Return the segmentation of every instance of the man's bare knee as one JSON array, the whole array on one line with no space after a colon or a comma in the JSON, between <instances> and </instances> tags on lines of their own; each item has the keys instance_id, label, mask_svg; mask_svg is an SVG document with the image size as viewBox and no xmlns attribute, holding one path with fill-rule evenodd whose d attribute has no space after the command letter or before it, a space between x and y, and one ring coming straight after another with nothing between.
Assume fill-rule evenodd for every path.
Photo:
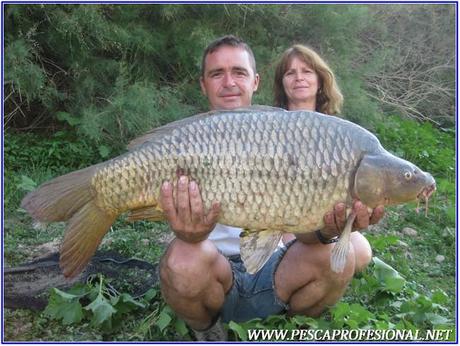
<instances>
[{"instance_id":1,"label":"man's bare knee","mask_svg":"<svg viewBox=\"0 0 460 346\"><path fill-rule=\"evenodd\" d=\"M368 266L372 259L372 250L370 245L368 241L361 233L357 232L353 232L351 238L351 242L352 242L355 254L355 273L361 272Z\"/></svg>"},{"instance_id":2,"label":"man's bare knee","mask_svg":"<svg viewBox=\"0 0 460 346\"><path fill-rule=\"evenodd\" d=\"M219 254L216 248L208 241L192 244L176 239L171 244L166 253L162 261L164 266L169 270L174 272L187 274L191 271L189 270L198 271L194 269L198 266L203 267L212 266Z\"/></svg>"},{"instance_id":3,"label":"man's bare knee","mask_svg":"<svg viewBox=\"0 0 460 346\"><path fill-rule=\"evenodd\" d=\"M279 266L275 276L275 286L281 299L289 302L291 308L289 313L298 313L310 316L318 316L328 306L335 304L343 295L347 287L353 276L355 265L355 256L352 246L347 257L346 265L342 273L336 273L331 270L330 265L330 258L333 245L326 245L320 244L308 245L299 243L292 246L288 251Z\"/></svg>"},{"instance_id":4,"label":"man's bare knee","mask_svg":"<svg viewBox=\"0 0 460 346\"><path fill-rule=\"evenodd\" d=\"M190 244L176 239L170 246L162 259L160 269L160 275L163 288L173 290L183 298L192 298L201 294L215 278L212 274L214 265L219 253L213 245L206 241L196 244Z\"/></svg>"}]
</instances>

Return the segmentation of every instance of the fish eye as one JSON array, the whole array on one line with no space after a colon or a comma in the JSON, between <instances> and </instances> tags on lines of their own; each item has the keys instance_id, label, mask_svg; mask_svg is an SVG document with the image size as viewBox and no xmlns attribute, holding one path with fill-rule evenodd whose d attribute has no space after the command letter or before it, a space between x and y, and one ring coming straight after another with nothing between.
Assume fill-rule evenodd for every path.
<instances>
[{"instance_id":1,"label":"fish eye","mask_svg":"<svg viewBox=\"0 0 460 346\"><path fill-rule=\"evenodd\" d=\"M412 173L410 171L406 171L404 174L404 176L406 180L410 180L412 177Z\"/></svg>"}]
</instances>

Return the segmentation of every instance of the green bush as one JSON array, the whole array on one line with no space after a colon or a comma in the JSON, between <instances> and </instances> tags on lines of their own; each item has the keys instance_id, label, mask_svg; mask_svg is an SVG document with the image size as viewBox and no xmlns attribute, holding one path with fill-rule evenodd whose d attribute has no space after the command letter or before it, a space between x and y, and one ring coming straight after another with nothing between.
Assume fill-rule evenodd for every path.
<instances>
[{"instance_id":1,"label":"green bush","mask_svg":"<svg viewBox=\"0 0 460 346\"><path fill-rule=\"evenodd\" d=\"M439 70L432 82L443 91L433 108L439 108L439 114L423 115L429 118L447 118L442 123L450 124L453 105L451 91L454 81L450 62L442 63L453 51L453 21L456 17L452 6L385 6L367 5L244 4L160 5L67 4L61 5L11 4L6 6L5 29L5 121L7 128L38 130L46 126L58 131L71 126L82 136L117 150L120 142L125 142L147 129L206 109L206 100L200 93L198 84L202 50L216 37L231 33L243 37L253 47L261 77L260 91L255 98L255 103L272 104L272 83L274 66L281 53L293 43L304 43L316 49L333 68L345 97L344 116L367 126L379 117L384 104L374 86L369 87L370 80L378 84L375 80L388 61L405 61L399 50L394 27L417 34L419 40L425 33L431 39L412 48L417 51L421 45L433 58L422 60L426 54L412 55L408 63L400 67L410 72L421 61L428 70ZM398 90L397 79L391 79L385 87Z\"/></svg>"},{"instance_id":2,"label":"green bush","mask_svg":"<svg viewBox=\"0 0 460 346\"><path fill-rule=\"evenodd\" d=\"M100 148L91 145L77 137L75 133L60 131L55 133L50 137L45 137L30 133L16 134L5 132L5 144L4 148L5 166L5 171L18 171L35 167L39 167L43 169L48 169L54 172L61 172L67 170L76 170L97 162L103 158L99 153Z\"/></svg>"},{"instance_id":3,"label":"green bush","mask_svg":"<svg viewBox=\"0 0 460 346\"><path fill-rule=\"evenodd\" d=\"M90 165L108 158L107 147L90 145L87 141L82 141L74 132L58 131L50 137L45 137L30 133L5 133L4 158L5 176L4 174L5 188L4 203L7 210L12 211L16 210L23 196L41 183L52 178Z\"/></svg>"},{"instance_id":4,"label":"green bush","mask_svg":"<svg viewBox=\"0 0 460 346\"><path fill-rule=\"evenodd\" d=\"M384 147L391 151L395 154L412 162L431 174L436 178L441 178L453 181L455 177L455 131L452 129L436 129L430 122L420 123L394 116L388 116L380 123L376 125L376 133Z\"/></svg>"}]
</instances>

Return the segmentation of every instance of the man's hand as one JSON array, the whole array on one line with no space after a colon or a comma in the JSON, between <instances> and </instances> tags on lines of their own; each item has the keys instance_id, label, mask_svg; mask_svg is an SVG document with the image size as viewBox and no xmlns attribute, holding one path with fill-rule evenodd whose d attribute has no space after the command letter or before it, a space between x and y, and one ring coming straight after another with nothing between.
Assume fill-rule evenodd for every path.
<instances>
[{"instance_id":1,"label":"man's hand","mask_svg":"<svg viewBox=\"0 0 460 346\"><path fill-rule=\"evenodd\" d=\"M334 212L328 212L324 217L325 226L320 232L325 236L332 237L340 234L345 226L347 218L345 204L339 203L334 206ZM353 230L361 230L367 228L369 225L378 223L384 214L384 206L379 206L374 209L370 215L367 208L361 201L355 201L353 205L353 210L357 215L353 225Z\"/></svg>"},{"instance_id":2,"label":"man's hand","mask_svg":"<svg viewBox=\"0 0 460 346\"><path fill-rule=\"evenodd\" d=\"M180 176L177 185L176 198L174 201L172 184L168 182L164 182L161 188L160 201L162 208L171 227L177 238L190 243L196 243L205 240L213 229L217 222L220 210L220 203L214 203L207 214L204 213L203 203L198 186L195 181L189 181L188 176Z\"/></svg>"}]
</instances>

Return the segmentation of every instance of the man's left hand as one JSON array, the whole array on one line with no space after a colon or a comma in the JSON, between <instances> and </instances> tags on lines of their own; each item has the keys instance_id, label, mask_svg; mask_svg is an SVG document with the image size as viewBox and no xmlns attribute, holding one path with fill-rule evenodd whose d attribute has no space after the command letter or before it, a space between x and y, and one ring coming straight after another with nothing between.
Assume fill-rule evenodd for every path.
<instances>
[{"instance_id":1,"label":"man's left hand","mask_svg":"<svg viewBox=\"0 0 460 346\"><path fill-rule=\"evenodd\" d=\"M384 206L377 206L370 214L368 211L368 207L360 201L355 201L353 205L353 210L356 214L356 218L353 224L353 230L361 230L366 229L369 225L378 223L384 214ZM345 226L347 219L345 203L339 203L334 206L334 212L328 212L324 217L325 227L320 231L326 236L331 236L340 235L340 234Z\"/></svg>"}]
</instances>

